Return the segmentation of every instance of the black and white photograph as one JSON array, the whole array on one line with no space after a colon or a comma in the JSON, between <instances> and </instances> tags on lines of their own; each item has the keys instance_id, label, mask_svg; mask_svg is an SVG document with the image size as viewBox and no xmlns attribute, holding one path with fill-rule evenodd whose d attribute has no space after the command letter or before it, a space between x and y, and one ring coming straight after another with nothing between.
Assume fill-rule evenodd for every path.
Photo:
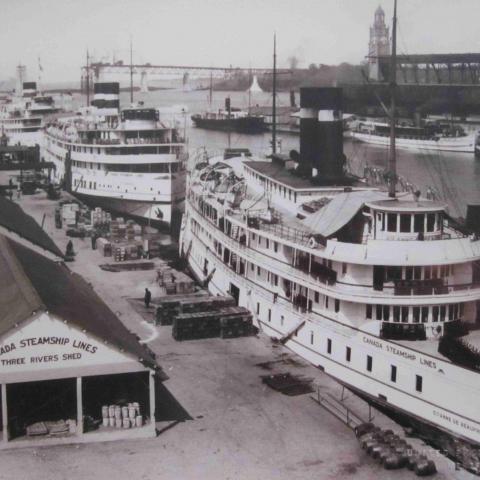
<instances>
[{"instance_id":1,"label":"black and white photograph","mask_svg":"<svg viewBox=\"0 0 480 480\"><path fill-rule=\"evenodd\" d=\"M0 480L330 480L479 479L480 467L480 2L471 0L0 0L0 471Z\"/></svg>"}]
</instances>

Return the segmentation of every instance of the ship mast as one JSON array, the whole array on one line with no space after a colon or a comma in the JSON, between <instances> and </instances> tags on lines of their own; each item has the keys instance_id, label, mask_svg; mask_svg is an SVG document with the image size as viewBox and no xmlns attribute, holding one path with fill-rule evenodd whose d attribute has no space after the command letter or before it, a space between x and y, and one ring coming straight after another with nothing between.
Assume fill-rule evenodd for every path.
<instances>
[{"instance_id":1,"label":"ship mast","mask_svg":"<svg viewBox=\"0 0 480 480\"><path fill-rule=\"evenodd\" d=\"M273 64L273 79L272 92L273 96L272 103L272 154L276 154L276 94L276 37L276 33L274 33L274 41Z\"/></svg>"},{"instance_id":2,"label":"ship mast","mask_svg":"<svg viewBox=\"0 0 480 480\"><path fill-rule=\"evenodd\" d=\"M90 76L89 57L89 53L87 48L86 55L86 91L87 107L89 107L90 103L89 99L90 97Z\"/></svg>"},{"instance_id":3,"label":"ship mast","mask_svg":"<svg viewBox=\"0 0 480 480\"><path fill-rule=\"evenodd\" d=\"M130 37L130 101L132 105L134 101L133 96L133 48L132 37Z\"/></svg>"},{"instance_id":4,"label":"ship mast","mask_svg":"<svg viewBox=\"0 0 480 480\"><path fill-rule=\"evenodd\" d=\"M392 31L392 48L390 70L390 93L391 97L390 114L390 144L389 167L390 180L389 185L389 197L395 198L396 194L397 173L396 172L396 149L395 134L396 112L396 45L397 10L397 0L394 0L394 9Z\"/></svg>"}]
</instances>

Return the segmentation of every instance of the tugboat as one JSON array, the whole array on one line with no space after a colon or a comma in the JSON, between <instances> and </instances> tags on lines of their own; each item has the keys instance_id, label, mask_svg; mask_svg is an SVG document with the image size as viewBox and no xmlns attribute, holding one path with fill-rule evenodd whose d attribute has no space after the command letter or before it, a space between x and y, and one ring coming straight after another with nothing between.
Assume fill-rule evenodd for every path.
<instances>
[{"instance_id":1,"label":"tugboat","mask_svg":"<svg viewBox=\"0 0 480 480\"><path fill-rule=\"evenodd\" d=\"M214 112L210 111L205 113L192 115L191 119L196 127L207 129L250 134L263 133L269 129L265 121L265 117L260 115L253 115L246 111L231 107L230 98L226 98L225 103L225 110L221 109Z\"/></svg>"}]
</instances>

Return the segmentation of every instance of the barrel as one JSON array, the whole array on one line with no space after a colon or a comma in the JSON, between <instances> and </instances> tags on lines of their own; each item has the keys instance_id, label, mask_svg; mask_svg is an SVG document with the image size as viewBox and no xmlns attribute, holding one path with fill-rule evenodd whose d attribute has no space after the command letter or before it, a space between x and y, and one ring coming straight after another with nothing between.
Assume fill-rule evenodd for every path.
<instances>
[{"instance_id":1,"label":"barrel","mask_svg":"<svg viewBox=\"0 0 480 480\"><path fill-rule=\"evenodd\" d=\"M102 406L102 418L108 418L109 416L109 407L107 406Z\"/></svg>"},{"instance_id":2,"label":"barrel","mask_svg":"<svg viewBox=\"0 0 480 480\"><path fill-rule=\"evenodd\" d=\"M120 419L116 418L115 421L115 427L118 428L122 428L123 422L122 424L122 419Z\"/></svg>"},{"instance_id":3,"label":"barrel","mask_svg":"<svg viewBox=\"0 0 480 480\"><path fill-rule=\"evenodd\" d=\"M108 408L108 412L109 412L108 416L112 418L116 417L115 416L115 405L110 405Z\"/></svg>"},{"instance_id":4,"label":"barrel","mask_svg":"<svg viewBox=\"0 0 480 480\"><path fill-rule=\"evenodd\" d=\"M128 418L129 414L129 410L128 407L124 406L122 408L122 418Z\"/></svg>"},{"instance_id":5,"label":"barrel","mask_svg":"<svg viewBox=\"0 0 480 480\"><path fill-rule=\"evenodd\" d=\"M127 418L123 418L123 428L126 429L130 428L130 420L127 416Z\"/></svg>"},{"instance_id":6,"label":"barrel","mask_svg":"<svg viewBox=\"0 0 480 480\"><path fill-rule=\"evenodd\" d=\"M103 417L103 425L104 427L108 427L109 425L109 420L111 420L107 417Z\"/></svg>"},{"instance_id":7,"label":"barrel","mask_svg":"<svg viewBox=\"0 0 480 480\"><path fill-rule=\"evenodd\" d=\"M115 425L115 418L111 417L109 417L109 425L110 427L114 427Z\"/></svg>"},{"instance_id":8,"label":"barrel","mask_svg":"<svg viewBox=\"0 0 480 480\"><path fill-rule=\"evenodd\" d=\"M122 410L120 406L115 406L114 412L115 416L115 419L120 419L121 421L122 415Z\"/></svg>"},{"instance_id":9,"label":"barrel","mask_svg":"<svg viewBox=\"0 0 480 480\"><path fill-rule=\"evenodd\" d=\"M143 419L142 415L137 415L135 419L135 426L137 427L141 427L143 424Z\"/></svg>"},{"instance_id":10,"label":"barrel","mask_svg":"<svg viewBox=\"0 0 480 480\"><path fill-rule=\"evenodd\" d=\"M128 415L130 419L135 419L136 413L136 409L133 405L128 408Z\"/></svg>"},{"instance_id":11,"label":"barrel","mask_svg":"<svg viewBox=\"0 0 480 480\"><path fill-rule=\"evenodd\" d=\"M141 414L140 409L139 403L138 402L134 402L133 405L134 409L135 407L136 414L137 416Z\"/></svg>"}]
</instances>

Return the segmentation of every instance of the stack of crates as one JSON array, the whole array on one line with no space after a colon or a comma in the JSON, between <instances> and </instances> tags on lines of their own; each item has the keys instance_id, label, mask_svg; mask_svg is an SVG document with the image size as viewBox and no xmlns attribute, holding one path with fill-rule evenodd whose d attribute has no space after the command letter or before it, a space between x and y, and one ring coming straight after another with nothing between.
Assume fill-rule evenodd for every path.
<instances>
[{"instance_id":1,"label":"stack of crates","mask_svg":"<svg viewBox=\"0 0 480 480\"><path fill-rule=\"evenodd\" d=\"M124 246L119 246L117 245L113 247L113 257L115 262L125 261L126 257L126 250Z\"/></svg>"},{"instance_id":2,"label":"stack of crates","mask_svg":"<svg viewBox=\"0 0 480 480\"><path fill-rule=\"evenodd\" d=\"M217 312L205 311L204 312L192 313L182 313L176 316L173 321L172 335L174 339L178 341L211 338L215 338L220 336L220 318Z\"/></svg>"},{"instance_id":3,"label":"stack of crates","mask_svg":"<svg viewBox=\"0 0 480 480\"><path fill-rule=\"evenodd\" d=\"M102 208L98 207L95 208L95 209L90 212L90 216L91 224L92 226L103 225L107 224L111 222L111 214L107 212L105 212Z\"/></svg>"},{"instance_id":4,"label":"stack of crates","mask_svg":"<svg viewBox=\"0 0 480 480\"><path fill-rule=\"evenodd\" d=\"M117 219L113 220L112 220L110 224L110 230L111 238L115 240L117 240L119 237L119 230L118 226L119 224Z\"/></svg>"},{"instance_id":5,"label":"stack of crates","mask_svg":"<svg viewBox=\"0 0 480 480\"><path fill-rule=\"evenodd\" d=\"M172 325L175 317L180 314L181 308L180 299L176 298L166 298L161 300L157 308L156 313L156 324L159 324L163 326L168 325Z\"/></svg>"},{"instance_id":6,"label":"stack of crates","mask_svg":"<svg viewBox=\"0 0 480 480\"><path fill-rule=\"evenodd\" d=\"M236 307L229 307L225 308L220 311L221 316L220 321L220 325L221 329L220 333L220 337L224 339L242 337L251 335L253 332L252 315L249 310L243 307L234 306Z\"/></svg>"},{"instance_id":7,"label":"stack of crates","mask_svg":"<svg viewBox=\"0 0 480 480\"><path fill-rule=\"evenodd\" d=\"M96 239L96 246L102 255L102 256L107 257L112 256L112 244L106 239L101 237Z\"/></svg>"}]
</instances>

